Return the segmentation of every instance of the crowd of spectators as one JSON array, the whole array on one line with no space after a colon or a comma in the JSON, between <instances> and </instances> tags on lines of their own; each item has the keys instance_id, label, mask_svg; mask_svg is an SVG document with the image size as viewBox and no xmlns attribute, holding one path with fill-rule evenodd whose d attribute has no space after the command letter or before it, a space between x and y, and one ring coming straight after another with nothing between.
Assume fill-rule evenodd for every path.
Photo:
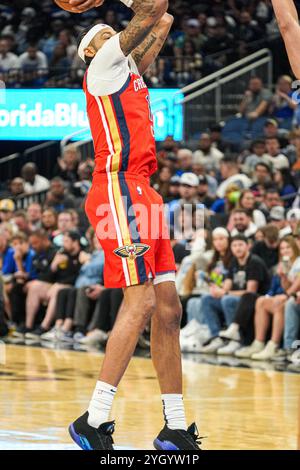
<instances>
[{"instance_id":1,"label":"crowd of spectators","mask_svg":"<svg viewBox=\"0 0 300 470\"><path fill-rule=\"evenodd\" d=\"M180 339L182 351L206 354L231 355L241 360L294 361L299 365L300 310L300 154L299 107L292 90L292 77L281 75L274 91L266 89L260 77L252 77L234 119L239 138L238 145L229 144L228 136L219 124L202 131L198 141L190 144L175 142L170 135L157 149L158 170L150 183L162 195L171 229L171 241L177 266L176 286L183 306L183 318ZM62 342L83 347L105 345L122 301L122 289L104 289L103 282L104 256L98 241L89 225L84 212L84 201L90 187L94 165L93 159L82 160L78 147L71 145L57 158L51 174L41 175L36 164L27 162L15 178L0 185L0 334L16 341ZM197 2L173 2L170 7L177 20L162 56L144 78L153 86L183 85L201 76L205 67L223 66L228 58L226 53L213 60L211 54L230 49L232 59L246 53L252 41L267 37L277 31L269 1L216 0ZM127 10L116 2L97 12L93 11L76 18L55 8L52 1L41 3L21 1L7 6L0 4L0 21L4 22L0 42L0 69L21 69L29 60L41 65L23 70L22 86L33 80L36 86L53 86L50 63L65 71L60 85L79 86L83 74L78 72L79 62L76 56L75 37L78 28L99 20L119 28L125 26L129 18ZM149 348L148 330L140 337L139 346ZM8 74L13 87L17 76ZM45 12L51 20L43 24ZM166 57L173 57L172 65Z\"/></svg>"},{"instance_id":2,"label":"crowd of spectators","mask_svg":"<svg viewBox=\"0 0 300 470\"><path fill-rule=\"evenodd\" d=\"M233 355L244 359L286 361L298 355L297 346L300 336L300 200L298 191L300 171L298 166L300 134L296 131L280 135L263 136L236 155L224 142L219 128L215 126L201 135L197 148L189 149L168 137L157 150L159 170L152 178L152 185L162 195L171 227L172 244L178 269L176 283L183 307L181 346L183 351L208 354ZM41 176L35 163L25 163L19 176L2 188L0 195L0 254L2 278L2 292L0 305L2 332L17 340L54 342L61 341L82 346L105 344L122 301L122 290L103 288L103 252L84 215L84 200L90 185L94 165L92 160L82 161L76 145L67 146L53 167L53 175ZM26 194L28 205L24 210L16 209L17 202ZM139 343L146 348L149 344L145 333ZM43 194L42 203L35 202L36 193ZM184 212L187 207L191 209L190 216Z\"/></svg>"},{"instance_id":3,"label":"crowd of spectators","mask_svg":"<svg viewBox=\"0 0 300 470\"><path fill-rule=\"evenodd\" d=\"M229 0L225 1L215 0L189 1L177 0L170 3L170 12L175 16L175 23L160 57L144 76L147 84L152 87L181 87L192 82L241 58L254 51L271 43L274 37L278 37L278 29L273 14L270 0ZM132 14L123 4L107 0L101 8L92 10L80 15L71 14L58 8L52 0L21 0L8 2L2 1L0 5L0 78L5 81L8 87L54 87L80 87L85 66L76 55L76 39L81 28L97 22L104 22L119 31L126 26Z\"/></svg>"}]
</instances>

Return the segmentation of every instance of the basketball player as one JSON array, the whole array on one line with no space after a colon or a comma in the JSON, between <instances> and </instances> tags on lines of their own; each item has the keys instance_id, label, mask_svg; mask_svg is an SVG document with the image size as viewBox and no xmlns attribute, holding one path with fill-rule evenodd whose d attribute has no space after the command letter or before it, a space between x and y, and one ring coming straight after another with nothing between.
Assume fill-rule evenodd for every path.
<instances>
[{"instance_id":1,"label":"basketball player","mask_svg":"<svg viewBox=\"0 0 300 470\"><path fill-rule=\"evenodd\" d=\"M117 387L134 352L140 334L151 318L151 346L152 360L158 376L162 397L165 426L154 441L155 448L163 450L198 449L199 440L195 423L187 427L182 394L182 377L179 338L181 307L175 287L175 264L170 242L166 235L161 196L150 187L149 178L157 169L153 122L149 104L149 94L142 75L158 55L168 35L174 18L167 13L168 0L121 0L135 12L133 18L125 29L119 34L107 25L99 24L84 31L79 40L78 54L88 66L84 82L88 115L95 148L95 168L92 187L88 195L86 206L87 215L97 234L105 253L104 284L111 288L124 288L124 300L106 348L106 353L95 389L87 411L69 427L71 437L82 449L89 450L113 449L114 422L108 419ZM157 206L161 212L159 220L152 221L151 206ZM142 216L132 209L132 205L142 206ZM109 218L109 235L105 236L103 228ZM147 233L142 233L140 227L148 224Z\"/></svg>"},{"instance_id":2,"label":"basketball player","mask_svg":"<svg viewBox=\"0 0 300 470\"><path fill-rule=\"evenodd\" d=\"M295 5L294 0L272 0L272 2L280 30L285 43L291 67L297 79L300 79L300 55L299 51L300 33L300 28L298 14Z\"/></svg>"}]
</instances>

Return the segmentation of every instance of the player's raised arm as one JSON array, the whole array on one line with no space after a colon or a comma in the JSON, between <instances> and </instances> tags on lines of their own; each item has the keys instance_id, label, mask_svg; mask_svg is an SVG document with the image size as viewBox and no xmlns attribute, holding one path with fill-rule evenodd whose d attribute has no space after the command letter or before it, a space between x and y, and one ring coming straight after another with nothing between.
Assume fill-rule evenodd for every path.
<instances>
[{"instance_id":1,"label":"player's raised arm","mask_svg":"<svg viewBox=\"0 0 300 470\"><path fill-rule=\"evenodd\" d=\"M125 56L127 56L144 41L147 36L167 10L168 6L168 0L133 0L133 3L129 5L133 10L135 14L125 30L120 33L120 46Z\"/></svg>"},{"instance_id":2,"label":"player's raised arm","mask_svg":"<svg viewBox=\"0 0 300 470\"><path fill-rule=\"evenodd\" d=\"M275 13L282 36L284 40L290 63L293 71L298 80L300 78L300 54L299 50L300 38L300 30L298 14L293 0L272 0L272 2Z\"/></svg>"},{"instance_id":3,"label":"player's raised arm","mask_svg":"<svg viewBox=\"0 0 300 470\"><path fill-rule=\"evenodd\" d=\"M159 21L155 25L152 30L140 45L132 51L132 56L138 68L140 74L142 75L154 61L158 55L164 44L166 40L174 20L173 16L167 13L165 13Z\"/></svg>"}]
</instances>

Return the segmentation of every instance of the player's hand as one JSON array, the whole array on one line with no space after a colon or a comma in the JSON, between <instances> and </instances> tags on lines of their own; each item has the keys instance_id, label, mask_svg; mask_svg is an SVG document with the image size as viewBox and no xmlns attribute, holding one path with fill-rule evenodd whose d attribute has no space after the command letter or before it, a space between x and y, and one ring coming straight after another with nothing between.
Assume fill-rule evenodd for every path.
<instances>
[{"instance_id":1,"label":"player's hand","mask_svg":"<svg viewBox=\"0 0 300 470\"><path fill-rule=\"evenodd\" d=\"M106 0L70 0L69 2L71 6L73 6L75 12L75 10L78 12L84 12L89 10L93 8L101 6L104 2Z\"/></svg>"}]
</instances>

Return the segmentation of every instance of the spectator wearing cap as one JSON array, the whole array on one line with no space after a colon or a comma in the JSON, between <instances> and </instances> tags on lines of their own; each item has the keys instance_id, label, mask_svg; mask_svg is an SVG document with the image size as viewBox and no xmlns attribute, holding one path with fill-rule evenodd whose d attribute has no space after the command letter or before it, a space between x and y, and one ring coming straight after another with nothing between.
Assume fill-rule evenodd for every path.
<instances>
[{"instance_id":1,"label":"spectator wearing cap","mask_svg":"<svg viewBox=\"0 0 300 470\"><path fill-rule=\"evenodd\" d=\"M264 116L267 114L268 108L271 101L272 96L270 91L264 88L262 80L258 77L252 77L249 82L248 88L245 92L243 99L240 105L240 112L243 116L252 121Z\"/></svg>"},{"instance_id":2,"label":"spectator wearing cap","mask_svg":"<svg viewBox=\"0 0 300 470\"><path fill-rule=\"evenodd\" d=\"M287 157L280 151L280 145L278 137L270 137L266 139L266 148L267 154L265 158L267 159L271 166L273 170L276 170L285 168L289 168L289 161Z\"/></svg>"},{"instance_id":3,"label":"spectator wearing cap","mask_svg":"<svg viewBox=\"0 0 300 470\"><path fill-rule=\"evenodd\" d=\"M291 228L288 224L285 215L285 211L284 207L280 206L276 206L271 209L269 217L270 223L278 228L279 232L279 238L281 239L288 235L292 234L292 230Z\"/></svg>"},{"instance_id":4,"label":"spectator wearing cap","mask_svg":"<svg viewBox=\"0 0 300 470\"><path fill-rule=\"evenodd\" d=\"M26 193L35 193L45 191L49 189L50 183L48 179L43 176L38 174L38 170L36 164L32 162L24 164L21 170L21 174L24 181L24 189Z\"/></svg>"},{"instance_id":5,"label":"spectator wearing cap","mask_svg":"<svg viewBox=\"0 0 300 470\"><path fill-rule=\"evenodd\" d=\"M213 171L217 171L220 166L220 162L224 155L222 152L212 145L212 141L210 135L207 133L202 133L198 146L198 149L194 152L193 159L194 162L202 164L205 168L207 172Z\"/></svg>"},{"instance_id":6,"label":"spectator wearing cap","mask_svg":"<svg viewBox=\"0 0 300 470\"><path fill-rule=\"evenodd\" d=\"M172 200L173 201L180 199L179 186L180 188L180 177L177 175L173 175L170 180L169 185L168 191L168 195L165 197L164 202L169 204Z\"/></svg>"},{"instance_id":7,"label":"spectator wearing cap","mask_svg":"<svg viewBox=\"0 0 300 470\"><path fill-rule=\"evenodd\" d=\"M231 237L234 237L238 235L243 235L249 240L254 240L255 234L257 230L257 226L253 222L247 211L242 209L235 209L232 214L232 218L233 228L231 232Z\"/></svg>"},{"instance_id":8,"label":"spectator wearing cap","mask_svg":"<svg viewBox=\"0 0 300 470\"><path fill-rule=\"evenodd\" d=\"M37 280L28 285L26 304L26 321L24 329L19 333L23 333L27 339L39 339L41 335L45 333L51 328L55 315L55 308L57 295L60 290L73 285L77 277L81 267L80 257L81 249L80 239L81 237L79 232L72 230L65 233L63 241L63 247L56 253L50 266L51 274L46 282ZM45 316L41 324L34 329L35 319L40 307L43 303L47 303L47 307Z\"/></svg>"},{"instance_id":9,"label":"spectator wearing cap","mask_svg":"<svg viewBox=\"0 0 300 470\"><path fill-rule=\"evenodd\" d=\"M187 172L182 175L180 179L180 184L179 189L180 199L173 201L169 202L169 212L170 222L173 227L174 224L175 214L179 213L185 204L199 204L198 190L199 184L199 179L195 174Z\"/></svg>"},{"instance_id":10,"label":"spectator wearing cap","mask_svg":"<svg viewBox=\"0 0 300 470\"><path fill-rule=\"evenodd\" d=\"M213 203L214 203L215 199L210 196L208 180L206 176L201 175L197 178L199 178L199 183L198 194L199 202L201 202L206 208L210 209Z\"/></svg>"},{"instance_id":11,"label":"spectator wearing cap","mask_svg":"<svg viewBox=\"0 0 300 470\"><path fill-rule=\"evenodd\" d=\"M239 167L237 162L235 158L229 157L224 157L220 163L220 170L222 179L222 183L218 186L217 195L220 198L224 198L228 186L232 184L236 184L242 189L248 189L251 185L251 181L246 175L239 172Z\"/></svg>"},{"instance_id":12,"label":"spectator wearing cap","mask_svg":"<svg viewBox=\"0 0 300 470\"><path fill-rule=\"evenodd\" d=\"M293 235L297 237L298 235L298 230L300 219L300 210L299 208L295 208L289 210L286 215L287 222L288 222L291 228Z\"/></svg>"},{"instance_id":13,"label":"spectator wearing cap","mask_svg":"<svg viewBox=\"0 0 300 470\"><path fill-rule=\"evenodd\" d=\"M270 118L265 121L265 122L263 130L263 134L265 139L272 138L278 138L281 146L282 145L283 146L286 141L286 139L288 135L288 131L285 129L280 129L278 123L274 118Z\"/></svg>"},{"instance_id":14,"label":"spectator wearing cap","mask_svg":"<svg viewBox=\"0 0 300 470\"><path fill-rule=\"evenodd\" d=\"M14 210L15 210L15 203L10 199L2 199L0 202L0 221L1 223L9 221L12 218Z\"/></svg>"}]
</instances>

